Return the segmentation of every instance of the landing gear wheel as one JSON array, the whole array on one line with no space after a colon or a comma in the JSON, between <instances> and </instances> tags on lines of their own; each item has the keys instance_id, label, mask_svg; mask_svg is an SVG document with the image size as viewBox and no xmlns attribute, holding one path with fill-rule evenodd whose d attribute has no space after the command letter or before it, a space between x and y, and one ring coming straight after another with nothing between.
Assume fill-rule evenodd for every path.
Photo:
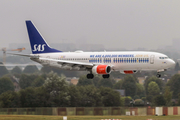
<instances>
[{"instance_id":1,"label":"landing gear wheel","mask_svg":"<svg viewBox=\"0 0 180 120\"><path fill-rule=\"evenodd\" d=\"M87 74L87 79L93 79L94 77L94 75L92 74Z\"/></svg>"},{"instance_id":2,"label":"landing gear wheel","mask_svg":"<svg viewBox=\"0 0 180 120\"><path fill-rule=\"evenodd\" d=\"M162 77L160 76L162 75L158 73L156 76L158 78Z\"/></svg>"},{"instance_id":3,"label":"landing gear wheel","mask_svg":"<svg viewBox=\"0 0 180 120\"><path fill-rule=\"evenodd\" d=\"M108 74L106 74L101 76L104 78L109 78L111 76Z\"/></svg>"}]
</instances>

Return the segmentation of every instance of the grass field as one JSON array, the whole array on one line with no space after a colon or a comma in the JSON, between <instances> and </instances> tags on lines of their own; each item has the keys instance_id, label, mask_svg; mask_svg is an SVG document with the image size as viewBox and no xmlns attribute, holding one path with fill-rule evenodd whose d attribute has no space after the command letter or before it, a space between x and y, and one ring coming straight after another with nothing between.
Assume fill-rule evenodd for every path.
<instances>
[{"instance_id":1,"label":"grass field","mask_svg":"<svg viewBox=\"0 0 180 120\"><path fill-rule=\"evenodd\" d=\"M68 115L67 120L95 120L110 119L114 119L131 120L145 120L149 119L156 120L180 120L180 116L69 116ZM0 115L0 120L63 120L63 117L61 116L48 116L32 115Z\"/></svg>"}]
</instances>

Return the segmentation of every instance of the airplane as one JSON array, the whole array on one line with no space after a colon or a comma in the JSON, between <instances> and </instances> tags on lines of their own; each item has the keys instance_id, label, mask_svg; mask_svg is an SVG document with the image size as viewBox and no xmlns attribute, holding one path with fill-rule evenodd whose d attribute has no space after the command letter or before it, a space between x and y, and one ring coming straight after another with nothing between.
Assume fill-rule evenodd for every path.
<instances>
[{"instance_id":1,"label":"airplane","mask_svg":"<svg viewBox=\"0 0 180 120\"><path fill-rule=\"evenodd\" d=\"M32 54L17 54L12 53L15 55L30 57L30 59L41 64L41 65L46 66L57 67L61 69L71 70L84 71L88 71L90 72L86 75L88 79L92 79L94 78L94 74L98 74L102 75L103 78L109 78L112 71L119 71L120 73L127 74L133 74L138 72L139 71L157 71L157 78L161 77L161 76L160 72L165 71L169 68L173 67L176 63L166 55L161 53L156 52L142 51L120 51L88 52L79 51L71 52L64 52L50 47L31 21L27 19L26 24L27 30L29 37L32 53Z\"/></svg>"}]
</instances>

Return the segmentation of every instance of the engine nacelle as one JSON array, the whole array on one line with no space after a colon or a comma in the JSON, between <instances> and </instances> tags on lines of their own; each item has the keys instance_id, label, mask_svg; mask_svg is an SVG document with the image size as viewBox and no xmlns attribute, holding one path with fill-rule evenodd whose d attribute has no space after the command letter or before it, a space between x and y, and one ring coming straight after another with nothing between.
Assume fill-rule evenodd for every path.
<instances>
[{"instance_id":1,"label":"engine nacelle","mask_svg":"<svg viewBox=\"0 0 180 120\"><path fill-rule=\"evenodd\" d=\"M109 74L111 71L111 67L107 65L97 65L99 66L94 66L92 69L92 73L95 74Z\"/></svg>"},{"instance_id":2,"label":"engine nacelle","mask_svg":"<svg viewBox=\"0 0 180 120\"><path fill-rule=\"evenodd\" d=\"M133 74L139 72L136 70L123 70L125 71L120 71L120 73L125 74Z\"/></svg>"}]
</instances>

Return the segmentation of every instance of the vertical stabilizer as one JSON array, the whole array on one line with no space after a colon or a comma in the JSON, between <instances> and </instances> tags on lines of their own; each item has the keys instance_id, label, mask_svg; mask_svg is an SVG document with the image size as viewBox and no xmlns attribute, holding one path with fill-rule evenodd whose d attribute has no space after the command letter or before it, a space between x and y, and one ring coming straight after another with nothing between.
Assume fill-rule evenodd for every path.
<instances>
[{"instance_id":1,"label":"vertical stabilizer","mask_svg":"<svg viewBox=\"0 0 180 120\"><path fill-rule=\"evenodd\" d=\"M26 24L29 37L31 48L33 54L49 53L59 52L63 52L61 51L57 50L50 47L43 38L36 28L31 21L26 21Z\"/></svg>"}]
</instances>

